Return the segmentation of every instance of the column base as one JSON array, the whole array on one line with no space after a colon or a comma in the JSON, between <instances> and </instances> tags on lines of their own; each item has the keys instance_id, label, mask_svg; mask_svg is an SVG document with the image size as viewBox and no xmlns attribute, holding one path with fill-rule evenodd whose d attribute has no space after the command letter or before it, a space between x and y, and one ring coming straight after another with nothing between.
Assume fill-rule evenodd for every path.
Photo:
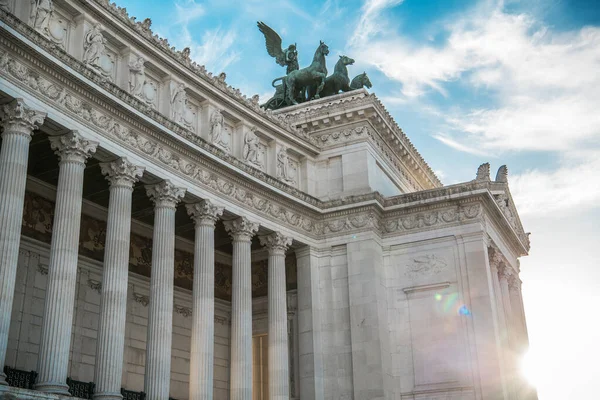
<instances>
[{"instance_id":1,"label":"column base","mask_svg":"<svg viewBox=\"0 0 600 400\"><path fill-rule=\"evenodd\" d=\"M68 390L68 385L59 383L47 382L49 383L40 383L34 385L35 390L40 391L47 393L67 396L71 396Z\"/></svg>"},{"instance_id":2,"label":"column base","mask_svg":"<svg viewBox=\"0 0 600 400\"><path fill-rule=\"evenodd\" d=\"M120 400L124 399L120 392L105 392L101 393L94 393L93 398L95 400Z\"/></svg>"}]
</instances>

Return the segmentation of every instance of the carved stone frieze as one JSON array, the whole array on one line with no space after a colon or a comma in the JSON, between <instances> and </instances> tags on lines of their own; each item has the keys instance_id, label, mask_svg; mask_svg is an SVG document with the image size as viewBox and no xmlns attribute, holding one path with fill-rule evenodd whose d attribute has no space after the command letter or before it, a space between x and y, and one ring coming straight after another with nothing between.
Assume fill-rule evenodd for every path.
<instances>
[{"instance_id":1,"label":"carved stone frieze","mask_svg":"<svg viewBox=\"0 0 600 400\"><path fill-rule=\"evenodd\" d=\"M174 310L176 313L181 315L187 318L188 316L189 318L192 314L192 309L188 307L182 306L175 304L174 305Z\"/></svg>"},{"instance_id":2,"label":"carved stone frieze","mask_svg":"<svg viewBox=\"0 0 600 400\"><path fill-rule=\"evenodd\" d=\"M133 293L133 297L134 301L144 306L145 307L147 307L149 303L149 297L145 295L134 292Z\"/></svg>"},{"instance_id":3,"label":"carved stone frieze","mask_svg":"<svg viewBox=\"0 0 600 400\"><path fill-rule=\"evenodd\" d=\"M90 279L88 279L87 284L90 288L98 293L100 293L101 292L102 284L101 282L96 280Z\"/></svg>"},{"instance_id":4,"label":"carved stone frieze","mask_svg":"<svg viewBox=\"0 0 600 400\"><path fill-rule=\"evenodd\" d=\"M450 207L439 210L412 213L395 218L389 218L384 224L383 228L386 233L393 233L427 228L431 228L454 223L477 219L482 216L483 209L479 203L471 204Z\"/></svg>"}]
</instances>

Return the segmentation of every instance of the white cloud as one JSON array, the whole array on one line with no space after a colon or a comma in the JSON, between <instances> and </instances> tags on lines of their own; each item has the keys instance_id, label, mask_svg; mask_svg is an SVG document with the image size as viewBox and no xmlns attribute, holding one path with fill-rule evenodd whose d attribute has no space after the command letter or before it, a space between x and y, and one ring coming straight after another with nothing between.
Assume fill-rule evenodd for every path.
<instances>
[{"instance_id":1,"label":"white cloud","mask_svg":"<svg viewBox=\"0 0 600 400\"><path fill-rule=\"evenodd\" d=\"M235 40L237 35L234 30L224 30L220 27L215 29L205 31L200 42L193 40L187 28L183 28L183 34L186 41L191 50L191 58L201 64L206 65L207 69L216 73L222 72L226 67L239 59L239 52L234 50Z\"/></svg>"},{"instance_id":2,"label":"white cloud","mask_svg":"<svg viewBox=\"0 0 600 400\"><path fill-rule=\"evenodd\" d=\"M577 160L570 159L565 161L564 165L553 171L542 171L538 169L533 169L510 178L510 186L513 197L519 211L520 215L546 215L557 210L581 210L597 206L600 201L600 152L592 152L582 156Z\"/></svg>"},{"instance_id":3,"label":"white cloud","mask_svg":"<svg viewBox=\"0 0 600 400\"><path fill-rule=\"evenodd\" d=\"M186 25L195 20L205 15L206 10L204 6L195 2L194 0L188 0L184 1L175 3L176 19L176 25L181 24Z\"/></svg>"},{"instance_id":4,"label":"white cloud","mask_svg":"<svg viewBox=\"0 0 600 400\"><path fill-rule=\"evenodd\" d=\"M385 20L385 8L396 4L396 1L366 1L365 6L375 10L362 16L359 26L366 26L366 34L356 33L350 42L357 56L377 67L391 79L403 83L402 95L409 99L426 95L434 90L448 97L446 85L456 80L487 91L494 101L494 106L452 112L443 117L451 131L446 144L468 142L468 147L499 152L509 150L566 150L579 148L589 141L600 137L600 73L600 28L588 27L574 32L556 33L527 15L514 15L504 12L501 7L482 7L445 27L449 38L438 48L430 43L414 43L389 28L382 35L379 20Z\"/></svg>"}]
</instances>

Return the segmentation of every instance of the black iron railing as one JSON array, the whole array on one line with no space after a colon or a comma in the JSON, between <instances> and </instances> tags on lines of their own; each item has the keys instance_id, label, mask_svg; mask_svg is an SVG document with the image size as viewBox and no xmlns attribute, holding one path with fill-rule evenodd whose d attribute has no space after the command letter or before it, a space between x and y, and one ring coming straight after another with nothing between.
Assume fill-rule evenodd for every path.
<instances>
[{"instance_id":1,"label":"black iron railing","mask_svg":"<svg viewBox=\"0 0 600 400\"><path fill-rule=\"evenodd\" d=\"M123 395L123 400L145 400L146 396L145 392L142 391L138 392L127 390L123 388L121 390L122 397Z\"/></svg>"},{"instance_id":2,"label":"black iron railing","mask_svg":"<svg viewBox=\"0 0 600 400\"><path fill-rule=\"evenodd\" d=\"M5 365L4 370L5 375L6 373L6 380L9 386L28 389L33 389L34 384L38 374L34 371L27 371L11 368Z\"/></svg>"},{"instance_id":3,"label":"black iron railing","mask_svg":"<svg viewBox=\"0 0 600 400\"><path fill-rule=\"evenodd\" d=\"M74 397L78 397L84 399L92 399L95 387L95 383L91 382L84 382L71 379L67 377L67 384L69 388L68 390L70 394Z\"/></svg>"}]
</instances>

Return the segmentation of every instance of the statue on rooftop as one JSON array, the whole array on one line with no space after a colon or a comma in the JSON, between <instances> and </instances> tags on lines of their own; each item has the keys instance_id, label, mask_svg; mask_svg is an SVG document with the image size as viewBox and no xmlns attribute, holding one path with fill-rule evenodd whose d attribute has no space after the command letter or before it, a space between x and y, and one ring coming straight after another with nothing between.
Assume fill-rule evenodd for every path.
<instances>
[{"instance_id":1,"label":"statue on rooftop","mask_svg":"<svg viewBox=\"0 0 600 400\"><path fill-rule=\"evenodd\" d=\"M268 54L276 59L277 64L283 66L287 66L286 74L299 69L298 59L298 55L295 43L289 45L287 49L282 49L282 39L274 30L264 23L259 21L257 25L260 31L264 35Z\"/></svg>"}]
</instances>

